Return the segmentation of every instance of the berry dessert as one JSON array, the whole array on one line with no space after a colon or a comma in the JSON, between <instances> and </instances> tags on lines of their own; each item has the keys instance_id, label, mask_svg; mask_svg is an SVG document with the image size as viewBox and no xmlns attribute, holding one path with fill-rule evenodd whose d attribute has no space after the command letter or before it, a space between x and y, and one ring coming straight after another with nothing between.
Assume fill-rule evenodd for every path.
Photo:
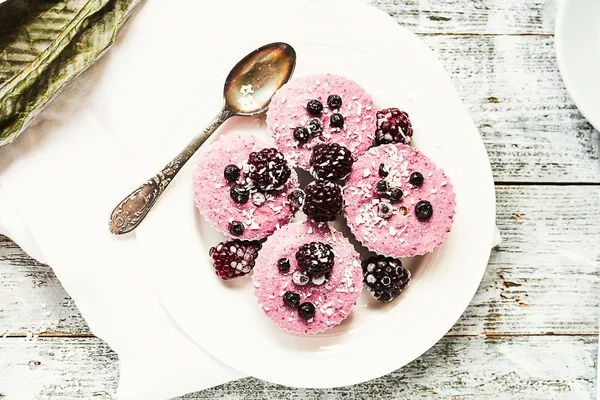
<instances>
[{"instance_id":1,"label":"berry dessert","mask_svg":"<svg viewBox=\"0 0 600 400\"><path fill-rule=\"evenodd\" d=\"M254 267L256 258L261 247L260 241L246 242L238 240L234 240L220 243L216 246L209 249L209 255L212 259L216 274L224 280L233 279L248 274Z\"/></svg>"},{"instance_id":2,"label":"berry dessert","mask_svg":"<svg viewBox=\"0 0 600 400\"><path fill-rule=\"evenodd\" d=\"M383 256L372 256L363 262L363 269L364 283L366 287L373 295L378 300L384 303L390 302L401 294L402 291L407 288L410 283L411 277L410 271L403 267L401 260Z\"/></svg>"},{"instance_id":3,"label":"berry dessert","mask_svg":"<svg viewBox=\"0 0 600 400\"><path fill-rule=\"evenodd\" d=\"M393 143L410 144L412 140L413 130L411 122L407 113L399 110L398 108L389 108L376 112L377 122L377 128L375 134L375 141L376 145L388 144Z\"/></svg>"},{"instance_id":4,"label":"berry dessert","mask_svg":"<svg viewBox=\"0 0 600 400\"><path fill-rule=\"evenodd\" d=\"M447 176L431 160L414 148L400 144L389 144L372 148L355 162L344 191L345 214L349 227L360 242L372 251L390 257L407 257L424 254L431 251L442 243L451 228L455 211L455 194Z\"/></svg>"},{"instance_id":5,"label":"berry dessert","mask_svg":"<svg viewBox=\"0 0 600 400\"><path fill-rule=\"evenodd\" d=\"M279 89L272 99L267 115L268 129L275 139L276 145L291 161L301 168L309 170L311 151L317 146L324 143L338 143L348 150L354 158L364 153L373 142L376 126L376 116L371 97L355 82L340 76L328 74L324 75L312 75L293 79Z\"/></svg>"},{"instance_id":6,"label":"berry dessert","mask_svg":"<svg viewBox=\"0 0 600 400\"><path fill-rule=\"evenodd\" d=\"M274 232L276 228L289 223L298 207L291 206L287 196L295 191L298 181L297 176L283 155L275 149L270 148L250 134L238 133L223 136L209 147L199 158L193 177L193 193L196 206L209 223L224 234L245 240L255 240L263 238Z\"/></svg>"},{"instance_id":7,"label":"berry dessert","mask_svg":"<svg viewBox=\"0 0 600 400\"><path fill-rule=\"evenodd\" d=\"M265 242L256 262L253 275L256 297L261 308L270 319L281 328L288 331L305 334L314 334L330 328L338 324L352 311L363 286L363 278L359 256L355 249L341 233L331 230L326 226L307 222L289 224L276 232Z\"/></svg>"}]
</instances>

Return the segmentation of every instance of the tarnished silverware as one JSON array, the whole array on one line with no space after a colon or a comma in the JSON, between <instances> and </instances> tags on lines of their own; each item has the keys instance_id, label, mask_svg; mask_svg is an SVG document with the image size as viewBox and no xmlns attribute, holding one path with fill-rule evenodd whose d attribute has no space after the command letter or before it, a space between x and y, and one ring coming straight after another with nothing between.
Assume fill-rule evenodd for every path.
<instances>
[{"instance_id":1,"label":"tarnished silverware","mask_svg":"<svg viewBox=\"0 0 600 400\"><path fill-rule=\"evenodd\" d=\"M233 116L253 116L266 111L273 95L284 84L288 81L292 74L295 66L296 56L295 51L289 44L279 42L266 45L257 49L246 56L235 65L227 77L224 87L224 99L225 103L222 109L203 131L199 134L170 162L159 172L144 183L119 203L111 213L109 221L109 228L112 233L118 235L130 232L136 228L146 216L157 200L185 164L207 139L224 121Z\"/></svg>"}]
</instances>

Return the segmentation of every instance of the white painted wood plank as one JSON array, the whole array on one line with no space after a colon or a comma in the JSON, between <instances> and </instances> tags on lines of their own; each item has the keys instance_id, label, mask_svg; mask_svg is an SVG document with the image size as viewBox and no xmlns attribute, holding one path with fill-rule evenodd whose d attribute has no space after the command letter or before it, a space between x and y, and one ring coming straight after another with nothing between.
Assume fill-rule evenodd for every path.
<instances>
[{"instance_id":1,"label":"white painted wood plank","mask_svg":"<svg viewBox=\"0 0 600 400\"><path fill-rule=\"evenodd\" d=\"M559 334L597 333L600 316L600 243L597 239L597 230L600 225L600 186L498 186L497 191L498 225L505 240L493 253L487 270L479 289L470 306L452 330L450 334L471 335L530 334L554 333ZM0 239L0 336L5 329L12 335L26 335L28 331L38 334L45 323L51 335L91 334L76 308L50 269L31 260L9 241Z\"/></svg>"},{"instance_id":2,"label":"white painted wood plank","mask_svg":"<svg viewBox=\"0 0 600 400\"><path fill-rule=\"evenodd\" d=\"M561 80L556 61L553 38L534 36L460 36L456 37L438 36L422 36L423 40L436 52L450 75L459 93L480 131L486 146L497 182L600 182L600 134L586 121L573 104Z\"/></svg>"},{"instance_id":3,"label":"white painted wood plank","mask_svg":"<svg viewBox=\"0 0 600 400\"><path fill-rule=\"evenodd\" d=\"M491 34L552 34L554 30L554 22L559 0L411 0L369 0L369 3L391 15L399 24L419 33L461 34L466 33Z\"/></svg>"},{"instance_id":4,"label":"white painted wood plank","mask_svg":"<svg viewBox=\"0 0 600 400\"><path fill-rule=\"evenodd\" d=\"M360 399L383 400L407 398L414 399L526 399L530 400L565 399L592 399L595 395L597 355L597 337L579 337L533 336L513 338L467 338L463 337L445 338L424 355L406 367L383 377L360 385L335 389L317 390L293 389L270 384L254 379L246 379L201 392L188 395L183 399L224 399L228 400L309 399L323 400ZM69 399L114 398L118 376L117 356L97 338L51 338L28 342L21 338L0 339L0 391L6 400L65 398ZM300 373L291 366L290 373Z\"/></svg>"}]
</instances>

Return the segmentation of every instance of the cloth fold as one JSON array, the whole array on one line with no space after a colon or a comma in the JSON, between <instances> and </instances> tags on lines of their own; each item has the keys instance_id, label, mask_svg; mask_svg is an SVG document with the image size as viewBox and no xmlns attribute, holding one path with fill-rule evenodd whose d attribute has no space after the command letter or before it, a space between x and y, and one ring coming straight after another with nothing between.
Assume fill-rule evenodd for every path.
<instances>
[{"instance_id":1,"label":"cloth fold","mask_svg":"<svg viewBox=\"0 0 600 400\"><path fill-rule=\"evenodd\" d=\"M214 386L244 376L209 355L182 332L161 306L153 289L147 266L142 263L134 234L115 238L107 230L108 215L114 204L168 160L155 160L156 148L166 147L175 154L183 143L166 140L170 129L188 132L190 137L207 122L203 116L190 115L192 107L186 103L202 92L208 104L220 100L220 93L208 93L211 79L227 70L257 42L275 41L285 37L285 29L297 29L300 21L270 22L266 15L276 16L280 7L298 8L317 7L315 0L263 1L249 3L239 0L206 3L189 0L158 1L146 0L124 28L112 50L55 99L13 144L0 150L0 232L12 238L31 256L50 265L86 320L93 333L105 341L118 353L121 365L118 397L122 399L164 399ZM340 12L330 15L351 26L371 27L386 33L399 28L390 17L358 1L329 0ZM191 77L187 85L171 85L169 74ZM148 85L156 89L157 97L136 95ZM165 76L158 79L144 68L152 63L152 71L163 71ZM253 27L253 19L263 16L265 23ZM193 51L189 51L191 38L197 38ZM328 16L316 14L313 19L324 19ZM225 25L236 29L223 32ZM154 118L168 114L173 118Z\"/></svg>"}]
</instances>

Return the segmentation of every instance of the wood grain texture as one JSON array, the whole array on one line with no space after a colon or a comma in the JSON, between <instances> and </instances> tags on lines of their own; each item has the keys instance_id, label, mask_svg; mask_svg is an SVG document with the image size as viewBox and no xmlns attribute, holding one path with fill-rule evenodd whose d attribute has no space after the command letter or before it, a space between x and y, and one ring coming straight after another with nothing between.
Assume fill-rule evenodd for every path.
<instances>
[{"instance_id":1,"label":"wood grain texture","mask_svg":"<svg viewBox=\"0 0 600 400\"><path fill-rule=\"evenodd\" d=\"M448 34L534 34L548 35L554 33L554 22L559 0L408 0L368 0L369 3L391 15L399 24L417 33Z\"/></svg>"},{"instance_id":2,"label":"wood grain texture","mask_svg":"<svg viewBox=\"0 0 600 400\"><path fill-rule=\"evenodd\" d=\"M386 400L404 398L417 399L549 399L594 399L598 340L594 337L545 337L533 336L512 338L445 338L421 357L404 368L378 379L363 384L335 389L315 390L292 389L249 378L185 396L180 399L224 399L228 400L303 399L327 400L356 399ZM47 399L102 398L114 398L118 376L116 357L104 343L95 338L52 338L30 341L20 338L0 339L0 391L7 400L38 398Z\"/></svg>"},{"instance_id":3,"label":"wood grain texture","mask_svg":"<svg viewBox=\"0 0 600 400\"><path fill-rule=\"evenodd\" d=\"M451 331L450 335L555 334L597 334L600 317L600 243L597 239L597 228L600 224L600 186L497 186L498 225L504 241L492 254L489 265L478 291L467 310ZM25 335L29 332L50 335L90 335L89 329L80 315L74 303L64 291L49 267L30 260L16 245L6 239L0 239L0 336L4 330L10 335ZM49 331L41 332L45 323Z\"/></svg>"},{"instance_id":4,"label":"wood grain texture","mask_svg":"<svg viewBox=\"0 0 600 400\"><path fill-rule=\"evenodd\" d=\"M576 108L565 89L558 70L552 37L526 36L423 36L423 40L436 52L449 74L480 132L487 149L496 182L591 182L600 183L600 132L593 129Z\"/></svg>"}]
</instances>

